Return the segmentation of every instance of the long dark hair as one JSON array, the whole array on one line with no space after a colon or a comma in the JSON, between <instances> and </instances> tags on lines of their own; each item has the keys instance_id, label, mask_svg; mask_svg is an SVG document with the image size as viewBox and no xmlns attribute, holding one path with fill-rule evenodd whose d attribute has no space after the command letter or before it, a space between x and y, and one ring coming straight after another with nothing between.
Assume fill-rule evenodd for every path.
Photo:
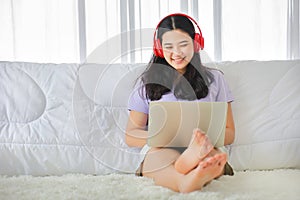
<instances>
[{"instance_id":1,"label":"long dark hair","mask_svg":"<svg viewBox=\"0 0 300 200\"><path fill-rule=\"evenodd\" d=\"M182 75L177 72L172 66L170 66L164 58L158 57L153 54L153 55L144 72L141 76L142 83L145 88L146 97L151 100L158 100L165 94L171 91L173 92L176 98L181 99L191 100L200 99L206 97L208 93L208 87L213 81L213 75L206 67L202 65L200 57L199 52L195 52L193 57L188 65L187 65L185 73ZM177 29L179 29L189 34L192 39L194 39L195 31L193 23L185 16L178 15L174 15L165 18L160 24L157 30L157 38L162 42L162 36L165 32Z\"/></svg>"}]
</instances>

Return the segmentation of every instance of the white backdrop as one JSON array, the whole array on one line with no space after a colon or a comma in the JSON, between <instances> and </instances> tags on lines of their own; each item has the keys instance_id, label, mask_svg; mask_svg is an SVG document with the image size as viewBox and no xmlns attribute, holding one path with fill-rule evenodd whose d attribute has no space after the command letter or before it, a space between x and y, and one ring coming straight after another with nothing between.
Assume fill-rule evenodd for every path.
<instances>
[{"instance_id":1,"label":"white backdrop","mask_svg":"<svg viewBox=\"0 0 300 200\"><path fill-rule=\"evenodd\" d=\"M299 0L233 0L229 1L215 0L101 0L25 0L0 0L0 60L11 61L50 62L58 63L67 62L82 62L98 47L109 40L123 33L120 42L120 49L116 49L121 57L113 62L133 63L148 62L152 52L151 47L139 49L143 41L152 41L152 35L135 34L144 29L155 28L160 19L170 13L181 12L188 14L198 21L205 39L205 51L213 61L240 60L279 60L300 58L299 46Z\"/></svg>"}]
</instances>

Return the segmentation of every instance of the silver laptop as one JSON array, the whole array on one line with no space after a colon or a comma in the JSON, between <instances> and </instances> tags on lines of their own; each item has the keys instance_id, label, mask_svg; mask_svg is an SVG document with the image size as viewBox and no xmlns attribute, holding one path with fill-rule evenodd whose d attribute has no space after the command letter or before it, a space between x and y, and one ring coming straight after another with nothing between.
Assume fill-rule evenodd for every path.
<instances>
[{"instance_id":1,"label":"silver laptop","mask_svg":"<svg viewBox=\"0 0 300 200\"><path fill-rule=\"evenodd\" d=\"M186 147L189 145L194 129L199 128L205 132L214 146L217 147L224 146L227 114L227 102L204 102L188 101L166 102L154 101L156 102L150 102L149 109L149 116L148 133L147 144L152 147Z\"/></svg>"}]
</instances>

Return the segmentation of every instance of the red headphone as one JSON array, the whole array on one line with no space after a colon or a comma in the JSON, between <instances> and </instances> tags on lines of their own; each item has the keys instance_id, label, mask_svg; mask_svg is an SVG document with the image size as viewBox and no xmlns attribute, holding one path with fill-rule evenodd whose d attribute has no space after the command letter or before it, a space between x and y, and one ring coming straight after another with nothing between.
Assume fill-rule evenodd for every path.
<instances>
[{"instance_id":1,"label":"red headphone","mask_svg":"<svg viewBox=\"0 0 300 200\"><path fill-rule=\"evenodd\" d=\"M204 48L204 39L200 28L196 21L191 17L185 14L181 13L173 13L175 14L171 14L163 18L158 24L155 30L154 36L153 51L155 56L159 57L164 58L163 52L160 40L157 38L156 37L159 25L160 25L162 21L168 17L175 16L182 16L186 17L196 25L199 31L199 33L195 33L194 42L194 52L198 52Z\"/></svg>"}]
</instances>

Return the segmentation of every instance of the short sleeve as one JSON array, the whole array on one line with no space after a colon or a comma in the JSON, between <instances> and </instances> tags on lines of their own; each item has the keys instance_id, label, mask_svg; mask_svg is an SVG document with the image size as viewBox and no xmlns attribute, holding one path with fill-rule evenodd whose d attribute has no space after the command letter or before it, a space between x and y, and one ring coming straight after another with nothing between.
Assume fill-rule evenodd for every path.
<instances>
[{"instance_id":1,"label":"short sleeve","mask_svg":"<svg viewBox=\"0 0 300 200\"><path fill-rule=\"evenodd\" d=\"M218 90L217 91L216 97L216 101L223 102L230 102L234 101L234 98L232 93L227 82L226 81L223 73L219 71L216 70L216 75L215 77Z\"/></svg>"},{"instance_id":2,"label":"short sleeve","mask_svg":"<svg viewBox=\"0 0 300 200\"><path fill-rule=\"evenodd\" d=\"M147 114L149 113L149 103L148 99L147 99L145 94L146 94L144 87L138 86L140 87L135 87L131 94L130 95L128 103L128 110L132 110L140 112Z\"/></svg>"},{"instance_id":3,"label":"short sleeve","mask_svg":"<svg viewBox=\"0 0 300 200\"><path fill-rule=\"evenodd\" d=\"M211 72L212 72L214 76L214 80L210 86L209 87L210 92L208 96L210 96L211 99L209 100L213 101L226 102L230 102L234 101L234 98L228 84L225 79L224 75L221 71L216 69L212 69Z\"/></svg>"}]
</instances>

